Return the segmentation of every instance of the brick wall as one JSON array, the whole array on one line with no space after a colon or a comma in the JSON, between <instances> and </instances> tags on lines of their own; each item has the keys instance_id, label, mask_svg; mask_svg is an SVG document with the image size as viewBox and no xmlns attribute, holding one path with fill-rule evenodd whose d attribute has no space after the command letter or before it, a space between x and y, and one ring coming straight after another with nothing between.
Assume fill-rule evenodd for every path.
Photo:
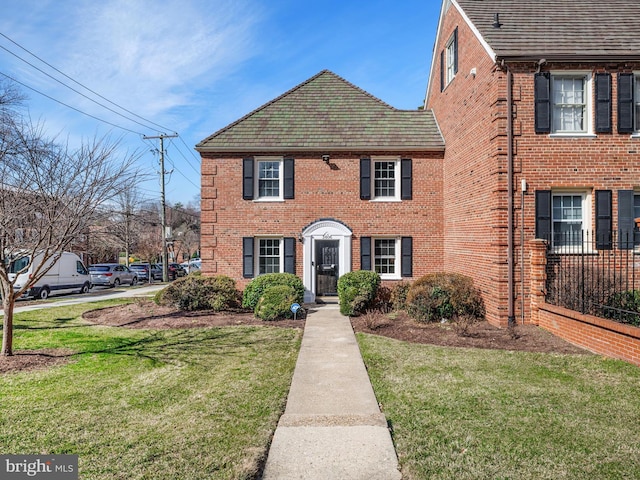
<instances>
[{"instance_id":1,"label":"brick wall","mask_svg":"<svg viewBox=\"0 0 640 480\"><path fill-rule=\"evenodd\" d=\"M437 64L432 76L427 106L433 110L444 136L446 145L443 176L444 192L444 267L446 271L463 273L472 277L483 294L489 322L502 326L507 324L506 269L506 156L507 152L506 131L506 74L498 69L463 21L455 8L450 8L441 26L441 34L434 57ZM456 28L458 29L458 71L454 79L440 92L439 56ZM470 74L475 68L475 75Z\"/></svg>"},{"instance_id":2,"label":"brick wall","mask_svg":"<svg viewBox=\"0 0 640 480\"><path fill-rule=\"evenodd\" d=\"M412 158L413 199L399 202L376 202L360 200L360 157L390 156L388 153L369 152L365 155L360 153L332 154L329 165L322 160L321 155L328 152L308 153L285 152L295 158L295 199L278 202L258 202L242 199L242 155L221 157L204 154L202 163L202 269L204 274L224 274L236 279L240 288L248 282L242 278L242 237L264 235L297 237L305 227L322 218L331 218L346 224L353 231L352 260L351 270L360 269L360 236L382 235L413 236L413 273L415 278L430 272L441 271L443 267L442 232L442 153L400 152L395 157ZM303 245L296 241L296 274L302 278Z\"/></svg>"},{"instance_id":3,"label":"brick wall","mask_svg":"<svg viewBox=\"0 0 640 480\"><path fill-rule=\"evenodd\" d=\"M640 328L585 314L545 303L544 290L546 278L546 242L539 240L532 240L530 244L531 275L533 279L531 290L531 302L532 320L535 324L572 343L608 357L618 358L640 366Z\"/></svg>"}]
</instances>

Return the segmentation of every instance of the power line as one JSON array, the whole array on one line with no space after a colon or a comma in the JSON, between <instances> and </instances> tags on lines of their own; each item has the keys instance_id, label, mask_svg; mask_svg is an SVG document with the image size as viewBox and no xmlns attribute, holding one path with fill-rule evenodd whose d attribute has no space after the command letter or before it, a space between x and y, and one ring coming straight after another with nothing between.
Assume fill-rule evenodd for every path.
<instances>
[{"instance_id":1,"label":"power line","mask_svg":"<svg viewBox=\"0 0 640 480\"><path fill-rule=\"evenodd\" d=\"M149 124L156 126L163 130L171 130L141 116L125 108L96 92L68 75L30 51L1 32L0 35L15 45L52 69L83 88L102 99L122 110L140 119ZM3 47L2 48L6 51L36 69L70 89L99 105L121 116L152 130L154 130L147 125L143 125L136 121L116 112L72 88L33 65L16 54Z\"/></svg>"},{"instance_id":2,"label":"power line","mask_svg":"<svg viewBox=\"0 0 640 480\"><path fill-rule=\"evenodd\" d=\"M30 55L71 81L100 98L120 109L148 123L146 125L115 110L101 103L72 87L33 64L0 44L0 48L17 58L31 67L76 93L99 106L127 120L135 123L145 128L152 129L149 124L162 128L164 130L171 130L141 116L121 106L96 92L63 72L21 45L6 35L0 32L0 35ZM147 137L142 133L108 121L79 109L61 101L2 72L0 72L5 77L40 95L68 108L93 119L111 126L140 136L144 141L154 137ZM174 144L171 140L179 154L196 174L200 175L200 171L193 164L182 151L178 144ZM199 189L200 185L197 185L179 169L175 167L175 163L172 161L175 170L187 181L196 188ZM193 151L186 144L182 138L175 134L198 164L199 160L195 155ZM167 136L167 138L173 138L173 136ZM159 194L153 190L153 194ZM151 190L142 189L151 192Z\"/></svg>"},{"instance_id":3,"label":"power line","mask_svg":"<svg viewBox=\"0 0 640 480\"><path fill-rule=\"evenodd\" d=\"M191 148L187 145L182 137L179 137L179 138L182 143L187 149L191 155L195 160L197 164L200 164L201 160L197 157L193 151L193 148ZM198 174L200 174L200 170L196 170Z\"/></svg>"},{"instance_id":4,"label":"power line","mask_svg":"<svg viewBox=\"0 0 640 480\"><path fill-rule=\"evenodd\" d=\"M119 125L113 123L100 118L93 115L85 112L79 109L54 98L49 95L42 92L10 76L5 73L0 71L0 74L13 81L14 82L19 84L26 88L35 92L57 103L93 119L109 125L140 136L143 136L144 134Z\"/></svg>"},{"instance_id":5,"label":"power line","mask_svg":"<svg viewBox=\"0 0 640 480\"><path fill-rule=\"evenodd\" d=\"M186 176L182 171L175 166L175 162L172 161L167 153L167 158L170 159L171 163L171 164L177 173L179 173L181 176L195 187L199 189L200 187L191 181L191 179Z\"/></svg>"},{"instance_id":6,"label":"power line","mask_svg":"<svg viewBox=\"0 0 640 480\"><path fill-rule=\"evenodd\" d=\"M33 68L39 71L48 77L90 101L108 110L117 115L141 126L145 128L152 130L149 126L141 123L131 118L126 116L107 106L93 99L56 78L10 51L3 46L0 46L0 48L6 51L17 58L26 63Z\"/></svg>"}]
</instances>

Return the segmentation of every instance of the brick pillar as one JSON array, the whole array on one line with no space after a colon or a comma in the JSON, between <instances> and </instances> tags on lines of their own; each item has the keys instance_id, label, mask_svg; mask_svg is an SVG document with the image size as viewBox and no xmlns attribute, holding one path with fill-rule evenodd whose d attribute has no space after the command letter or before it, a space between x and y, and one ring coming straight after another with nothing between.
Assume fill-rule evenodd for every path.
<instances>
[{"instance_id":1,"label":"brick pillar","mask_svg":"<svg viewBox=\"0 0 640 480\"><path fill-rule=\"evenodd\" d=\"M531 306L531 323L535 325L539 325L538 311L539 313L539 305L545 303L546 288L547 242L541 239L534 239L528 242L531 254L530 261L531 268L530 277L531 292L530 290Z\"/></svg>"}]
</instances>

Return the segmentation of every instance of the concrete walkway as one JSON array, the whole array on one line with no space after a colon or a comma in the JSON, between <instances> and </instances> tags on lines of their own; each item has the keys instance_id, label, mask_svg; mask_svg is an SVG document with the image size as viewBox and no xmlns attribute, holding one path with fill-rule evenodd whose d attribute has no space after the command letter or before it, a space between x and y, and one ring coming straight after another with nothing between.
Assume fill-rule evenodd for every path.
<instances>
[{"instance_id":1,"label":"concrete walkway","mask_svg":"<svg viewBox=\"0 0 640 480\"><path fill-rule=\"evenodd\" d=\"M333 480L393 480L401 478L396 455L385 417L380 411L349 320L340 314L338 305L328 304L313 308L308 317L285 411L276 428L263 475L263 480L311 479Z\"/></svg>"}]
</instances>

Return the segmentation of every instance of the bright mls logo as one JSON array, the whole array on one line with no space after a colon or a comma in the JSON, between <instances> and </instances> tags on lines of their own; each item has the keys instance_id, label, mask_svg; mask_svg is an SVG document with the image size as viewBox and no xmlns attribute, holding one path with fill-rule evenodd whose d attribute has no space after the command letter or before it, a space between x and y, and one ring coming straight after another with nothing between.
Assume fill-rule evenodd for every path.
<instances>
[{"instance_id":1,"label":"bright mls logo","mask_svg":"<svg viewBox=\"0 0 640 480\"><path fill-rule=\"evenodd\" d=\"M78 455L0 455L0 477L4 480L20 480L24 479L47 480L78 480Z\"/></svg>"}]
</instances>

